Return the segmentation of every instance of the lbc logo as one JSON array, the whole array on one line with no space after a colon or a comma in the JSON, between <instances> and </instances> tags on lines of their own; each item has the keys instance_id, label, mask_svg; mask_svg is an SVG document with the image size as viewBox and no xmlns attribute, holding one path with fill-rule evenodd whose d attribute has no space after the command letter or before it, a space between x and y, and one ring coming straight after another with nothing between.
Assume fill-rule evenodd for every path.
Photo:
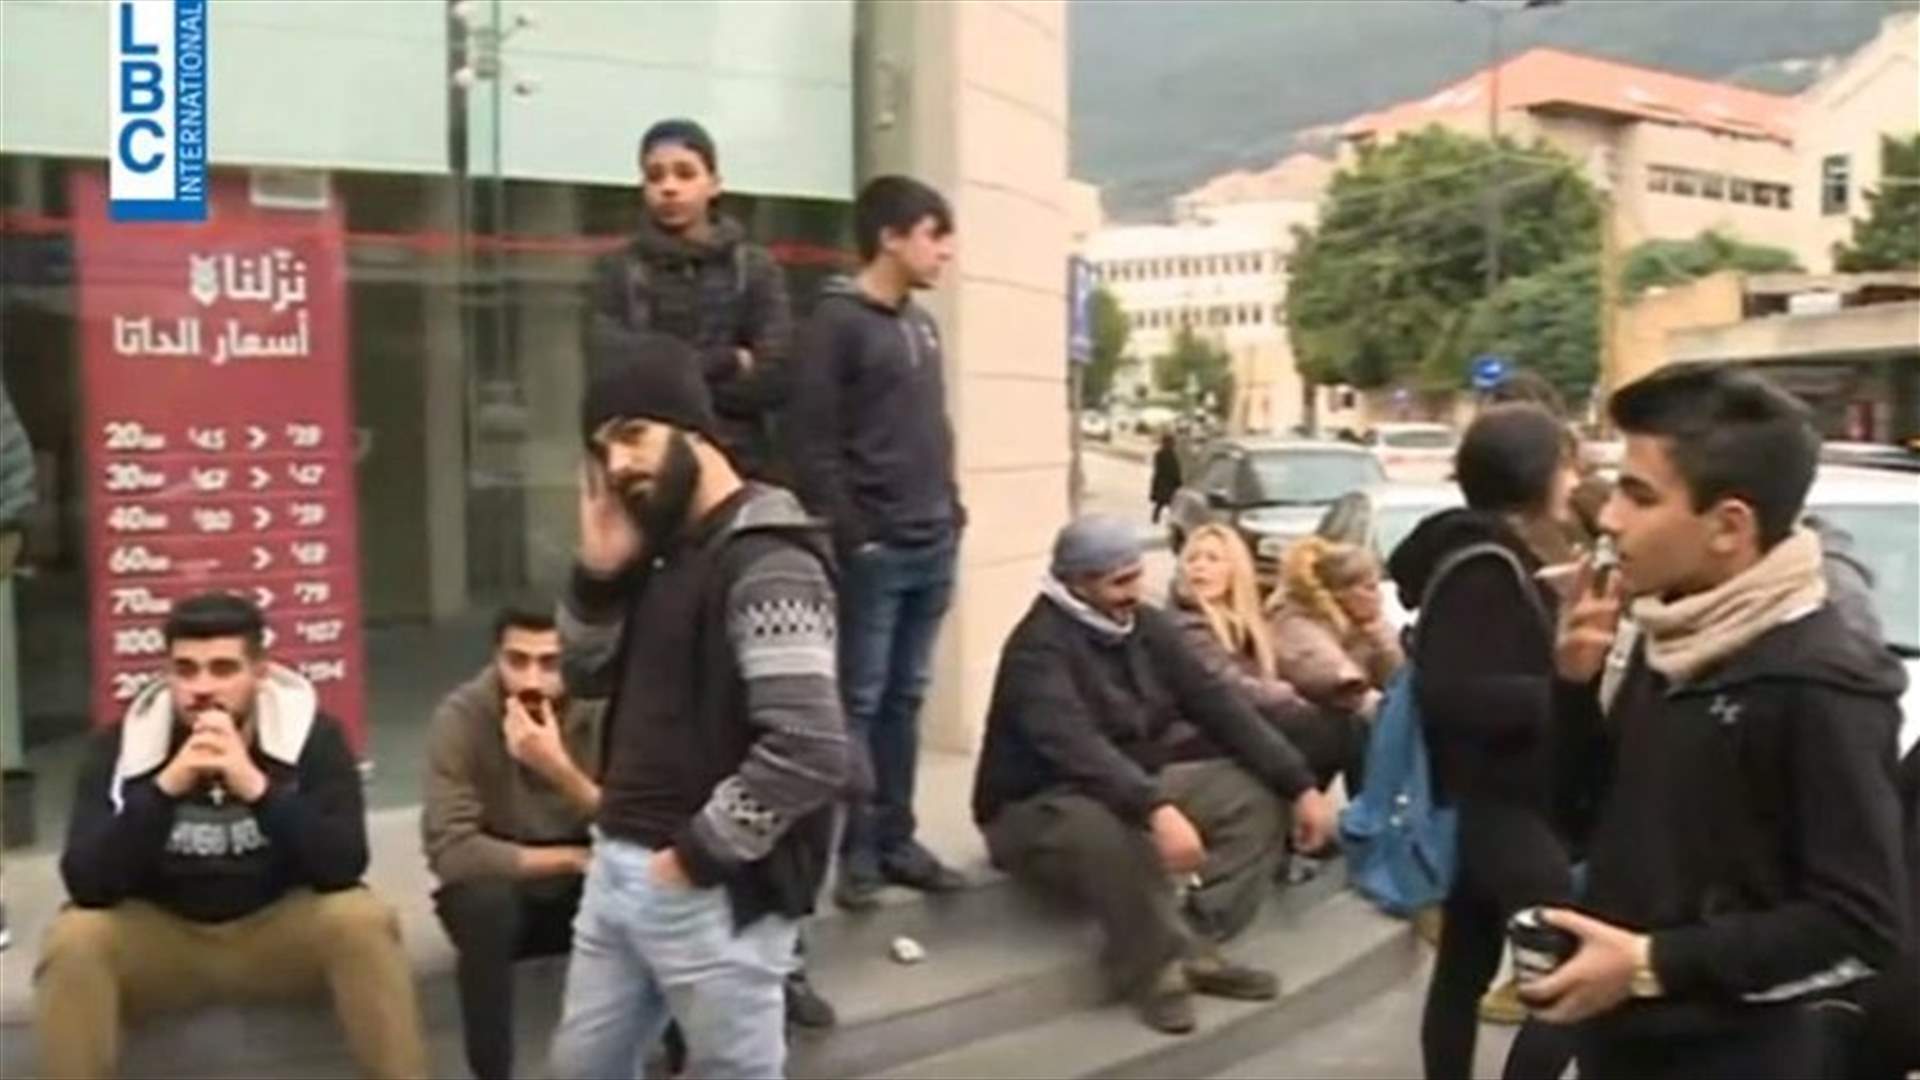
<instances>
[{"instance_id":1,"label":"lbc logo","mask_svg":"<svg viewBox=\"0 0 1920 1080\"><path fill-rule=\"evenodd\" d=\"M207 0L114 0L111 6L110 217L117 221L204 221L206 217L208 107Z\"/></svg>"}]
</instances>

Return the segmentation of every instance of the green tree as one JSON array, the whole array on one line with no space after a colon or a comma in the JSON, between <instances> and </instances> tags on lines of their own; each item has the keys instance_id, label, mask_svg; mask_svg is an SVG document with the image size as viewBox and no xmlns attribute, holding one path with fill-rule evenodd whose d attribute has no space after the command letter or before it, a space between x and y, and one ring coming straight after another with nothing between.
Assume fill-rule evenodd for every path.
<instances>
[{"instance_id":1,"label":"green tree","mask_svg":"<svg viewBox=\"0 0 1920 1080\"><path fill-rule=\"evenodd\" d=\"M1373 387L1404 381L1451 386L1465 357L1467 325L1486 296L1486 231L1490 192L1500 199L1500 264L1504 280L1528 277L1598 249L1599 199L1577 164L1541 142L1524 151L1510 141L1492 142L1433 127L1362 151L1357 164L1333 177L1316 230L1297 230L1287 305L1289 328L1303 374L1311 381Z\"/></svg>"},{"instance_id":2,"label":"green tree","mask_svg":"<svg viewBox=\"0 0 1920 1080\"><path fill-rule=\"evenodd\" d=\"M1478 306L1463 335L1460 369L1454 373L1454 386L1466 381L1466 358L1488 353L1512 358L1520 366L1534 370L1561 391L1570 402L1585 401L1598 377L1600 283L1597 255L1571 257L1540 273L1505 282L1489 303Z\"/></svg>"},{"instance_id":3,"label":"green tree","mask_svg":"<svg viewBox=\"0 0 1920 1080\"><path fill-rule=\"evenodd\" d=\"M1164 393L1185 393L1191 386L1196 392L1195 405L1212 395L1214 413L1223 417L1230 414L1234 390L1231 356L1219 345L1196 334L1191 327L1182 327L1176 334L1171 351L1153 359L1152 374L1155 388Z\"/></svg>"},{"instance_id":4,"label":"green tree","mask_svg":"<svg viewBox=\"0 0 1920 1080\"><path fill-rule=\"evenodd\" d=\"M1880 189L1865 194L1870 209L1866 218L1853 221L1851 243L1834 245L1835 267L1842 272L1861 272L1920 269L1920 133L1905 139L1882 137L1882 183Z\"/></svg>"},{"instance_id":5,"label":"green tree","mask_svg":"<svg viewBox=\"0 0 1920 1080\"><path fill-rule=\"evenodd\" d=\"M1104 405L1110 393L1115 376L1124 363L1124 355L1130 334L1130 323L1113 294L1102 286L1093 292L1090 299L1093 343L1092 359L1082 368L1082 404L1089 408L1098 408Z\"/></svg>"},{"instance_id":6,"label":"green tree","mask_svg":"<svg viewBox=\"0 0 1920 1080\"><path fill-rule=\"evenodd\" d=\"M1802 269L1791 252L1778 247L1748 244L1728 234L1715 230L1708 230L1689 240L1652 240L1641 243L1628 252L1621 268L1621 288L1628 298L1638 297L1651 288L1678 285L1725 269L1750 273L1794 272Z\"/></svg>"}]
</instances>

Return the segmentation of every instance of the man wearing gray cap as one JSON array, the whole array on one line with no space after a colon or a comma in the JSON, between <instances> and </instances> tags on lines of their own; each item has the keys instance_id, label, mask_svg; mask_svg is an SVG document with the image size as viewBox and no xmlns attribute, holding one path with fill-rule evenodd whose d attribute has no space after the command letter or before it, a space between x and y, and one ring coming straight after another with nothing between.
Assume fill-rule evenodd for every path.
<instances>
[{"instance_id":1,"label":"man wearing gray cap","mask_svg":"<svg viewBox=\"0 0 1920 1080\"><path fill-rule=\"evenodd\" d=\"M1332 835L1333 812L1299 753L1228 686L1202 668L1168 615L1141 604L1144 569L1140 544L1130 523L1093 515L1071 523L1058 535L1041 593L1004 645L976 779L973 809L996 866L1093 912L1105 931L1105 968L1114 992L1133 1001L1148 1026L1176 1035L1196 1027L1191 993L1255 1000L1276 996L1279 983L1270 973L1229 963L1217 947L1252 922L1281 855L1290 816L1295 847L1316 850ZM1166 732L1180 721L1191 722L1228 751L1226 760L1167 766Z\"/></svg>"}]
</instances>

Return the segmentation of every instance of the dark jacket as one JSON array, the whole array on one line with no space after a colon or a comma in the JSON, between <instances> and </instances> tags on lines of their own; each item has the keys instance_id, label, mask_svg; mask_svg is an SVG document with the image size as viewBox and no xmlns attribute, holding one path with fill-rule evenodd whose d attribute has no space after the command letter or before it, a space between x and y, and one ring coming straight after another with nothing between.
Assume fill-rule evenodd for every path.
<instances>
[{"instance_id":1,"label":"dark jacket","mask_svg":"<svg viewBox=\"0 0 1920 1080\"><path fill-rule=\"evenodd\" d=\"M1904 671L1880 645L1848 631L1830 604L1812 615L1777 627L1691 684L1673 685L1647 665L1643 646L1636 650L1604 721L1593 694L1565 704L1562 718L1576 738L1598 740L1600 814L1590 849L1587 906L1601 919L1653 935L1652 960L1668 997L1627 1006L1598 1021L1597 1031L1657 1036L1668 1019L1696 1030L1715 1016L1738 1017L1744 1006L1789 1001L1824 993L1886 967L1902 944L1913 883L1905 868L1895 752Z\"/></svg>"},{"instance_id":2,"label":"dark jacket","mask_svg":"<svg viewBox=\"0 0 1920 1080\"><path fill-rule=\"evenodd\" d=\"M1182 471L1180 457L1174 448L1163 445L1156 450L1152 459L1152 470L1150 482L1150 502L1155 505L1164 505L1169 503L1182 483Z\"/></svg>"},{"instance_id":3,"label":"dark jacket","mask_svg":"<svg viewBox=\"0 0 1920 1080\"><path fill-rule=\"evenodd\" d=\"M942 346L933 317L909 298L895 309L866 297L849 278L830 281L796 345L793 394L788 425L798 492L810 510L830 521L838 548L846 553L869 541L906 545L936 542L965 524L955 477L954 440L946 408Z\"/></svg>"},{"instance_id":4,"label":"dark jacket","mask_svg":"<svg viewBox=\"0 0 1920 1080\"><path fill-rule=\"evenodd\" d=\"M1004 645L989 711L973 796L974 819L986 826L1008 805L1047 791L1067 789L1098 799L1124 821L1143 825L1153 808L1168 801L1157 781L1166 757L1163 740L1174 725L1190 721L1226 751L1231 758L1278 793L1291 799L1315 784L1300 754L1226 683L1210 675L1193 656L1174 621L1156 609L1141 607L1133 631L1116 642L1089 628L1044 595L1036 600Z\"/></svg>"},{"instance_id":5,"label":"dark jacket","mask_svg":"<svg viewBox=\"0 0 1920 1080\"><path fill-rule=\"evenodd\" d=\"M1553 670L1553 627L1539 610L1553 611L1558 603L1550 590L1532 582L1541 562L1502 516L1470 510L1450 510L1425 519L1391 555L1388 566L1405 609L1419 613L1413 660L1418 667L1417 692L1436 783L1442 801L1489 797L1538 809L1548 808L1554 768L1550 739L1558 683ZM1515 555L1529 578L1524 583L1508 562L1492 557L1471 560L1451 573L1423 611L1419 609L1437 566L1452 553L1479 542L1495 542ZM1531 587L1540 604L1531 602L1521 589Z\"/></svg>"},{"instance_id":6,"label":"dark jacket","mask_svg":"<svg viewBox=\"0 0 1920 1080\"><path fill-rule=\"evenodd\" d=\"M605 581L577 569L559 621L570 670L581 674L577 693L608 696L600 828L607 836L657 849L672 845L696 886L725 886L737 928L770 913L795 919L809 913L827 865L835 799L849 771L851 753L835 679L835 602L826 532L784 489L750 485L708 514L675 549Z\"/></svg>"},{"instance_id":7,"label":"dark jacket","mask_svg":"<svg viewBox=\"0 0 1920 1080\"><path fill-rule=\"evenodd\" d=\"M316 711L312 686L294 673L274 666L260 693L277 699L254 741L252 757L269 779L265 795L251 806L205 787L175 801L159 789L154 779L186 739L187 729L176 722L165 681L156 681L136 699L122 723L95 732L79 777L61 869L72 902L83 907L112 907L127 899L142 899L195 922L224 922L257 912L297 887L329 892L357 885L369 864L361 776L338 722Z\"/></svg>"},{"instance_id":8,"label":"dark jacket","mask_svg":"<svg viewBox=\"0 0 1920 1080\"><path fill-rule=\"evenodd\" d=\"M698 350L720 424L719 439L738 467L749 476L762 477L775 463L771 419L787 398L789 359L793 329L784 272L766 249L746 241L740 225L724 216L715 221L709 242L700 245L664 232L644 217L636 235L619 251L602 257L596 265L590 303L596 331L606 324L631 331L650 330L675 336ZM753 355L752 368L742 371L737 354L743 348Z\"/></svg>"}]
</instances>

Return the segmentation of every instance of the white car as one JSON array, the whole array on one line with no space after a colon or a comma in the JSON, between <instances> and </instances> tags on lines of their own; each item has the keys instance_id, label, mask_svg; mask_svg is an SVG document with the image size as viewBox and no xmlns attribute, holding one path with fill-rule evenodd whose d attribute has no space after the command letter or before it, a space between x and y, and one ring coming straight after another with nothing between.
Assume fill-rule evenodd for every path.
<instances>
[{"instance_id":1,"label":"white car","mask_svg":"<svg viewBox=\"0 0 1920 1080\"><path fill-rule=\"evenodd\" d=\"M1111 438L1113 428L1108 416L1102 413L1089 410L1081 413L1079 420L1079 429L1083 438L1099 441L1107 441Z\"/></svg>"},{"instance_id":2,"label":"white car","mask_svg":"<svg viewBox=\"0 0 1920 1080\"><path fill-rule=\"evenodd\" d=\"M1901 656L1909 674L1909 688L1902 702L1903 721L1899 746L1903 757L1920 742L1920 474L1874 469L1828 466L1820 469L1807 501L1807 511L1848 535L1852 542L1851 556L1867 566L1874 577L1872 593L1888 646Z\"/></svg>"},{"instance_id":3,"label":"white car","mask_svg":"<svg viewBox=\"0 0 1920 1080\"><path fill-rule=\"evenodd\" d=\"M1451 475L1459 436L1450 426L1437 423L1383 423L1371 428L1364 440L1373 449L1391 481L1430 482L1447 480Z\"/></svg>"}]
</instances>

